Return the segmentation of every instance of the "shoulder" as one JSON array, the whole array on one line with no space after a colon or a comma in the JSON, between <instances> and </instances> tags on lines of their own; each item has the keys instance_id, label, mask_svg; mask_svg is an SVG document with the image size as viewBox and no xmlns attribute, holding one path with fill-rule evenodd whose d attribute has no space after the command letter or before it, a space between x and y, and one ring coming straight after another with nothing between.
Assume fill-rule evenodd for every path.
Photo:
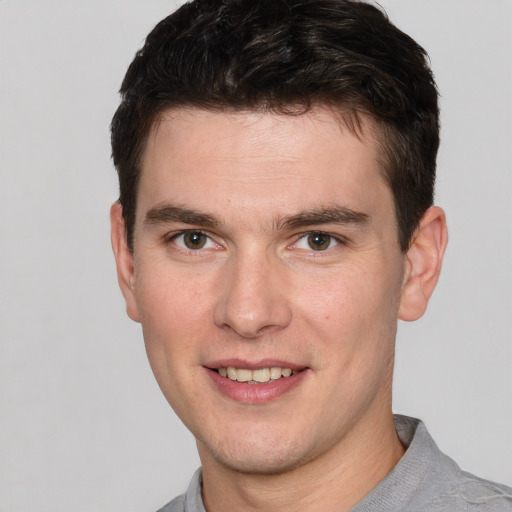
<instances>
[{"instance_id":1,"label":"shoulder","mask_svg":"<svg viewBox=\"0 0 512 512\"><path fill-rule=\"evenodd\" d=\"M205 512L204 506L202 500L202 473L200 467L193 476L188 487L187 492L177 497L159 510L157 512Z\"/></svg>"},{"instance_id":2,"label":"shoulder","mask_svg":"<svg viewBox=\"0 0 512 512\"><path fill-rule=\"evenodd\" d=\"M441 452L429 434L424 424L419 420L402 416L395 416L395 423L399 437L406 449L404 456L386 478L354 508L352 512L512 512L512 488L477 477L462 470L452 459Z\"/></svg>"},{"instance_id":3,"label":"shoulder","mask_svg":"<svg viewBox=\"0 0 512 512\"><path fill-rule=\"evenodd\" d=\"M485 480L465 472L461 471L460 474L449 483L439 490L439 492L429 500L421 504L419 511L449 511L480 512L512 512L512 488L493 482Z\"/></svg>"},{"instance_id":4,"label":"shoulder","mask_svg":"<svg viewBox=\"0 0 512 512\"><path fill-rule=\"evenodd\" d=\"M444 497L440 495L439 500L459 501L464 503L468 512L508 512L512 511L512 488L505 485L483 479L464 471L460 471L453 487L448 491Z\"/></svg>"},{"instance_id":5,"label":"shoulder","mask_svg":"<svg viewBox=\"0 0 512 512\"><path fill-rule=\"evenodd\" d=\"M456 462L440 451L428 433L422 422L408 418L402 419L416 427L409 450L416 456L415 464L409 466L409 470L417 471L421 478L416 488L413 496L406 510L412 509L418 512L444 511L451 512L461 511L468 512L512 512L512 488L505 485L493 482L476 476L461 469Z\"/></svg>"},{"instance_id":6,"label":"shoulder","mask_svg":"<svg viewBox=\"0 0 512 512\"><path fill-rule=\"evenodd\" d=\"M160 509L159 508L158 512L185 512L185 494L184 494L177 497Z\"/></svg>"}]
</instances>

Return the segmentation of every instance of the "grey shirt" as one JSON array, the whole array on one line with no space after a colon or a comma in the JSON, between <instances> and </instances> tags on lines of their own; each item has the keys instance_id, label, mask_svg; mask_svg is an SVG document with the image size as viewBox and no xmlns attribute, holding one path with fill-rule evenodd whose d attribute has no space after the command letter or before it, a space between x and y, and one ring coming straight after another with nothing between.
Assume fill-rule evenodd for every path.
<instances>
[{"instance_id":1,"label":"grey shirt","mask_svg":"<svg viewBox=\"0 0 512 512\"><path fill-rule=\"evenodd\" d=\"M455 462L440 451L427 431L423 423L417 419L396 415L395 423L398 434L402 442L407 448L406 452L395 468L366 496L352 510L352 512L507 512L512 512L512 488L481 479L461 470ZM158 512L206 512L201 498L202 478L201 471L197 470L186 493L178 497L164 507Z\"/></svg>"}]
</instances>

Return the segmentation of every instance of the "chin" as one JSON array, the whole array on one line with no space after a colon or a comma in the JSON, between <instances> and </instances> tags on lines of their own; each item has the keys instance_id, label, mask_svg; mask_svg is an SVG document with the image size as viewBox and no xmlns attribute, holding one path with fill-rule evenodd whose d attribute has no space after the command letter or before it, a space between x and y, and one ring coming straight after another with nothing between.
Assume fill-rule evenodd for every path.
<instances>
[{"instance_id":1,"label":"chin","mask_svg":"<svg viewBox=\"0 0 512 512\"><path fill-rule=\"evenodd\" d=\"M265 475L273 475L286 473L300 466L312 457L307 456L308 451L303 442L295 442L290 440L268 439L264 440L260 437L253 441L247 438L240 439L227 445L223 443L215 446L198 443L200 453L206 451L209 458L213 458L217 463L228 469L242 474Z\"/></svg>"},{"instance_id":2,"label":"chin","mask_svg":"<svg viewBox=\"0 0 512 512\"><path fill-rule=\"evenodd\" d=\"M276 455L275 453L271 454L260 454L252 456L239 454L234 455L230 454L221 454L212 452L212 455L219 464L233 471L244 474L267 476L283 474L293 470L301 465L302 458L296 454L287 454L283 453Z\"/></svg>"}]
</instances>

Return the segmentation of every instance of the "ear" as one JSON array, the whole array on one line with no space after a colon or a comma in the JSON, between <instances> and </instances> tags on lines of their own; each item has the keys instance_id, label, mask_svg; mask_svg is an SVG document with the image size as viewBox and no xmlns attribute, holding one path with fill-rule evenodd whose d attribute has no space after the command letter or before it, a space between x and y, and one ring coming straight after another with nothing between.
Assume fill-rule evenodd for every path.
<instances>
[{"instance_id":1,"label":"ear","mask_svg":"<svg viewBox=\"0 0 512 512\"><path fill-rule=\"evenodd\" d=\"M122 207L119 202L115 202L112 206L110 211L111 225L111 240L117 268L118 281L122 292L126 302L126 308L128 316L136 322L140 322L137 304L135 298L135 275L133 255L128 246L126 232L126 228L122 212Z\"/></svg>"},{"instance_id":2,"label":"ear","mask_svg":"<svg viewBox=\"0 0 512 512\"><path fill-rule=\"evenodd\" d=\"M439 278L442 262L448 239L446 220L444 212L440 207L431 207L425 212L415 233L410 247L406 255L406 262L398 318L407 321L414 321L421 317L426 310L428 302Z\"/></svg>"}]
</instances>

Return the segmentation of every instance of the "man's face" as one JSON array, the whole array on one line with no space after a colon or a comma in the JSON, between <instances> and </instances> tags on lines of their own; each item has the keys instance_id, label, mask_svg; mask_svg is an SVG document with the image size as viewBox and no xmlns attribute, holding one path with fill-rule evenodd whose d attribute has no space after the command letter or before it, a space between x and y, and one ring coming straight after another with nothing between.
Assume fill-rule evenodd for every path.
<instances>
[{"instance_id":1,"label":"man's face","mask_svg":"<svg viewBox=\"0 0 512 512\"><path fill-rule=\"evenodd\" d=\"M151 132L143 160L136 210L133 270L129 271L127 298L129 315L142 324L149 361L165 397L198 440L199 453L238 471L279 472L341 449L348 443L360 443L389 415L395 333L406 257L400 252L392 196L384 181L370 124L365 123L361 138L356 137L326 108L295 116L251 113L217 113L183 108L167 113Z\"/></svg>"}]
</instances>

